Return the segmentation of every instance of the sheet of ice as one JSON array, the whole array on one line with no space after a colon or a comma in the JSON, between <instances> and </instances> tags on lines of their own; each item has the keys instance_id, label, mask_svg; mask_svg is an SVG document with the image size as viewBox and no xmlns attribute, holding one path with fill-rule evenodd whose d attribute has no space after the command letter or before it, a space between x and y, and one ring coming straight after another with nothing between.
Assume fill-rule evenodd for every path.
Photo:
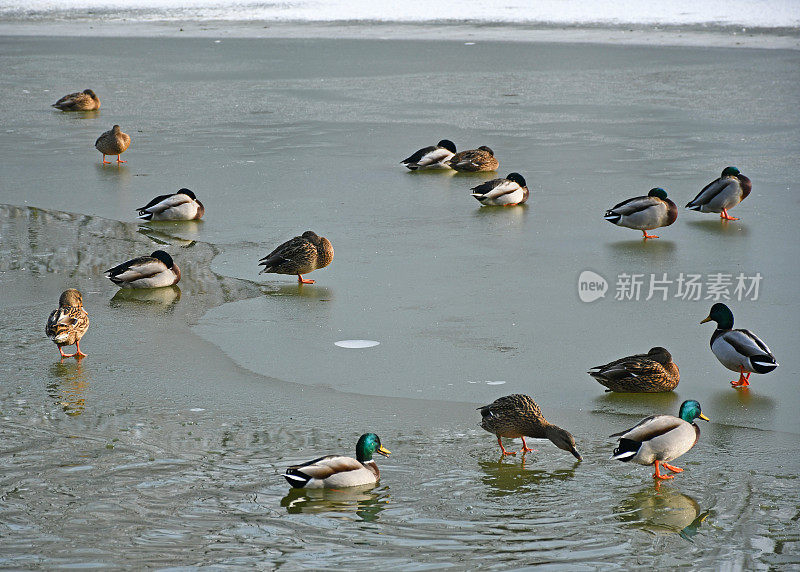
<instances>
[{"instance_id":1,"label":"sheet of ice","mask_svg":"<svg viewBox=\"0 0 800 572\"><path fill-rule=\"evenodd\" d=\"M656 4L639 0L610 0L595 2L580 0L487 0L467 3L456 0L405 0L401 2L368 2L364 0L298 0L276 1L254 0L192 0L187 2L167 0L0 0L0 15L26 19L57 17L114 20L123 18L134 21L211 20L246 21L250 20L284 22L293 21L323 22L346 21L419 22L498 22L570 25L699 25L777 28L800 26L800 0L664 0Z\"/></svg>"},{"instance_id":2,"label":"sheet of ice","mask_svg":"<svg viewBox=\"0 0 800 572\"><path fill-rule=\"evenodd\" d=\"M380 342L371 340L342 340L334 343L335 346L352 349L357 349L373 347L379 345Z\"/></svg>"}]
</instances>

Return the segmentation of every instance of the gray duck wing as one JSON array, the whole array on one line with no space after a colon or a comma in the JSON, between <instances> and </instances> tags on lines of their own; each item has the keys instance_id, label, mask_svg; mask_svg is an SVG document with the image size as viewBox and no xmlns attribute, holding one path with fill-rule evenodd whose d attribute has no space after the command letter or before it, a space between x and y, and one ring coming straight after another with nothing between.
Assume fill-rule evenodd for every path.
<instances>
[{"instance_id":1,"label":"gray duck wing","mask_svg":"<svg viewBox=\"0 0 800 572\"><path fill-rule=\"evenodd\" d=\"M684 423L682 419L669 415L661 415L649 416L638 423L638 424L631 428L621 432L613 434L609 437L618 437L639 442L647 441L674 429Z\"/></svg>"}]
</instances>

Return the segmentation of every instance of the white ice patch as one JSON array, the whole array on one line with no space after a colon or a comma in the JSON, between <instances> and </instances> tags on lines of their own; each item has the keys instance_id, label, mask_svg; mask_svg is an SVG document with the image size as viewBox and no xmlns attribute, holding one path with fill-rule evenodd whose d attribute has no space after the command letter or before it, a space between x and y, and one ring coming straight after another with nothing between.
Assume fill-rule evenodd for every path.
<instances>
[{"instance_id":1,"label":"white ice patch","mask_svg":"<svg viewBox=\"0 0 800 572\"><path fill-rule=\"evenodd\" d=\"M506 381L486 381L485 383L488 385L502 385L506 383Z\"/></svg>"},{"instance_id":2,"label":"white ice patch","mask_svg":"<svg viewBox=\"0 0 800 572\"><path fill-rule=\"evenodd\" d=\"M206 21L210 20L290 22L371 21L423 22L468 21L487 23L505 23L579 25L611 24L616 26L630 24L659 25L696 25L766 27L794 27L800 23L796 0L663 0L656 4L639 0L617 0L613 2L587 2L583 0L484 0L480 2L463 2L459 0L406 0L400 9L387 9L387 3L358 0L289 0L278 2L260 0L55 0L3 0L0 4L0 15L34 19L49 14L62 18L76 13L94 19L126 19L130 21Z\"/></svg>"},{"instance_id":3,"label":"white ice patch","mask_svg":"<svg viewBox=\"0 0 800 572\"><path fill-rule=\"evenodd\" d=\"M367 348L376 346L380 344L380 342L371 340L342 340L334 343L336 346L350 349L354 349Z\"/></svg>"}]
</instances>

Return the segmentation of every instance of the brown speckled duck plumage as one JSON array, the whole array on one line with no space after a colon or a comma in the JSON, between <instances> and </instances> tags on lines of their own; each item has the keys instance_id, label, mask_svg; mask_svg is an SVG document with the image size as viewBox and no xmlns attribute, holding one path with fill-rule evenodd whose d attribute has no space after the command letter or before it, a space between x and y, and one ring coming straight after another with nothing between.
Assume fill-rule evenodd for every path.
<instances>
[{"instance_id":1,"label":"brown speckled duck plumage","mask_svg":"<svg viewBox=\"0 0 800 572\"><path fill-rule=\"evenodd\" d=\"M334 255L333 247L327 238L321 237L312 231L306 231L300 236L295 237L283 243L269 254L260 260L259 265L264 267L260 273L271 273L297 275L299 283L311 283L315 281L303 279L302 275L327 266L332 262Z\"/></svg>"},{"instance_id":2,"label":"brown speckled duck plumage","mask_svg":"<svg viewBox=\"0 0 800 572\"><path fill-rule=\"evenodd\" d=\"M96 94L91 89L87 89L82 92L77 92L66 95L51 106L63 111L88 111L97 110L100 106L100 101Z\"/></svg>"},{"instance_id":3,"label":"brown speckled duck plumage","mask_svg":"<svg viewBox=\"0 0 800 572\"><path fill-rule=\"evenodd\" d=\"M569 452L579 460L583 460L576 449L574 437L565 430L548 422L544 417L539 407L531 397L523 394L512 394L498 399L488 405L478 408L482 416L481 427L487 431L496 435L503 454L516 454L505 451L500 437L513 438L522 438L523 444L522 453L530 451L525 442L525 437L549 439L558 447Z\"/></svg>"},{"instance_id":4,"label":"brown speckled duck plumage","mask_svg":"<svg viewBox=\"0 0 800 572\"><path fill-rule=\"evenodd\" d=\"M499 162L494 156L493 150L486 146L482 146L477 149L468 150L457 153L445 163L457 171L473 172L486 171L495 171L499 166Z\"/></svg>"},{"instance_id":5,"label":"brown speckled duck plumage","mask_svg":"<svg viewBox=\"0 0 800 572\"><path fill-rule=\"evenodd\" d=\"M83 306L81 293L75 289L68 289L61 294L59 301L59 307L50 314L46 326L46 335L57 345L61 357L83 357L87 354L82 353L79 347L79 342L88 329L89 325L89 317ZM62 346L76 345L76 352L72 354L64 354Z\"/></svg>"},{"instance_id":6,"label":"brown speckled duck plumage","mask_svg":"<svg viewBox=\"0 0 800 572\"><path fill-rule=\"evenodd\" d=\"M111 130L105 132L95 141L95 148L103 154L103 162L106 163L105 158L106 155L116 155L118 158L118 162L126 162L119 159L119 155L127 150L131 142L130 136L122 131L119 125L114 125Z\"/></svg>"},{"instance_id":7,"label":"brown speckled duck plumage","mask_svg":"<svg viewBox=\"0 0 800 572\"><path fill-rule=\"evenodd\" d=\"M594 367L587 372L610 391L619 392L633 392L652 393L673 391L677 386L681 377L677 366L674 362L670 353L664 347L654 347L646 354L640 354L624 357L606 364Z\"/></svg>"}]
</instances>

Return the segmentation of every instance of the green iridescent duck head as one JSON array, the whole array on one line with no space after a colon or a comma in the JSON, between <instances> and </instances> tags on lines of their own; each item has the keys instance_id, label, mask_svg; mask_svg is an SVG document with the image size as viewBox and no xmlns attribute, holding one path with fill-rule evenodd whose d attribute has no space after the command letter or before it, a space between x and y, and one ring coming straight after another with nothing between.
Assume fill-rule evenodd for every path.
<instances>
[{"instance_id":1,"label":"green iridescent duck head","mask_svg":"<svg viewBox=\"0 0 800 572\"><path fill-rule=\"evenodd\" d=\"M683 402L679 411L679 417L688 423L692 423L697 417L706 421L710 421L711 420L702 413L700 403L695 400L688 400Z\"/></svg>"},{"instance_id":2,"label":"green iridescent duck head","mask_svg":"<svg viewBox=\"0 0 800 572\"><path fill-rule=\"evenodd\" d=\"M387 457L391 452L382 446L380 439L375 433L364 433L359 439L356 446L356 456L357 460L363 463L373 460L373 454L377 453Z\"/></svg>"},{"instance_id":3,"label":"green iridescent duck head","mask_svg":"<svg viewBox=\"0 0 800 572\"><path fill-rule=\"evenodd\" d=\"M724 303L715 303L711 308L709 315L705 319L700 322L701 324L710 321L715 321L719 329L729 330L733 328L734 318L731 310Z\"/></svg>"}]
</instances>

